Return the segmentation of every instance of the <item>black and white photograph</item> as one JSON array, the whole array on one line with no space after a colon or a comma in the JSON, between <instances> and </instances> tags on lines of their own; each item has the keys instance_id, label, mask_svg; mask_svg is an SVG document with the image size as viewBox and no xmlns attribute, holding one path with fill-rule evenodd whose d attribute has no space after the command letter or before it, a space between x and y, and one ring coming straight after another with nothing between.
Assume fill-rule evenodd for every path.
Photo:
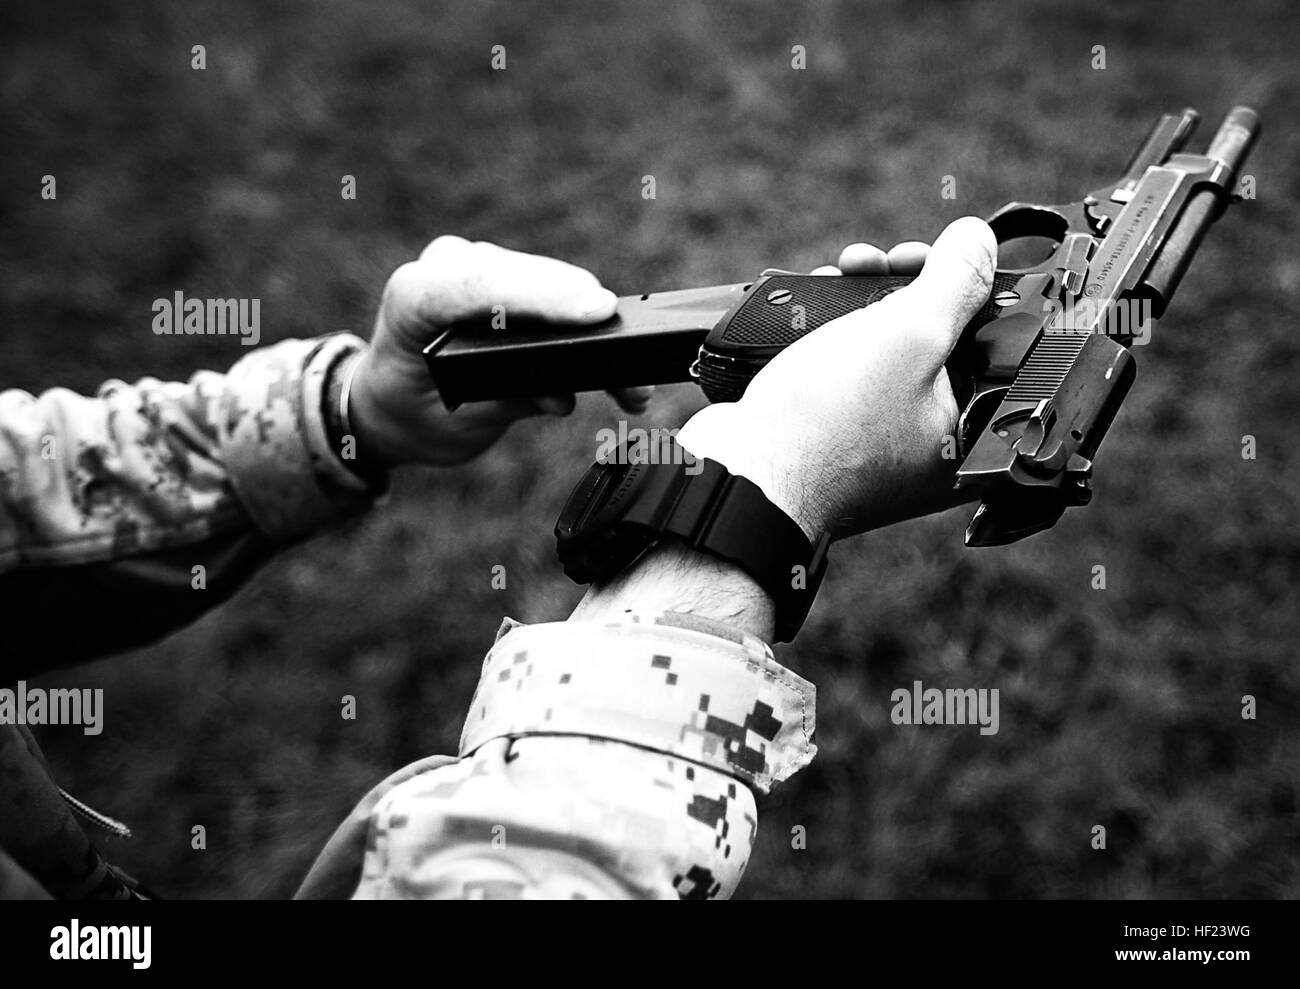
<instances>
[{"instance_id":1,"label":"black and white photograph","mask_svg":"<svg viewBox=\"0 0 1300 989\"><path fill-rule=\"evenodd\" d=\"M201 971L174 919L190 909L225 946L350 936L418 938L420 919L287 900L864 900L843 917L880 918L896 950L935 951L932 916L1012 958L1027 937L1066 969L1212 971L1225 982L1286 956L1281 906L1300 897L1300 449L1300 56L1300 9L1284 0L1154 2L411 0L9 1L0 11L0 216L0 900L7 921L6 955L85 974Z\"/></svg>"}]
</instances>

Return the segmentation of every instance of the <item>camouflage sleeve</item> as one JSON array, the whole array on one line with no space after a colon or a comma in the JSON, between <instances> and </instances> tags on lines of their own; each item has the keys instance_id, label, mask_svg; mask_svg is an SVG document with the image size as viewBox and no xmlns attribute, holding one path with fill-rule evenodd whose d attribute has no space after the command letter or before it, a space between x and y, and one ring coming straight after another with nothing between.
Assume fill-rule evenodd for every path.
<instances>
[{"instance_id":1,"label":"camouflage sleeve","mask_svg":"<svg viewBox=\"0 0 1300 989\"><path fill-rule=\"evenodd\" d=\"M108 380L92 398L55 388L36 396L20 390L0 392L0 597L5 611L34 633L23 637L33 645L0 662L25 667L0 673L27 673L55 662L72 662L151 640L190 620L228 593L280 543L292 541L369 504L376 493L330 451L321 403L330 369L364 345L357 337L341 334L312 340L289 340L249 353L226 374L204 371L181 383L145 378L133 384ZM201 584L210 594L192 593Z\"/></svg>"},{"instance_id":2,"label":"camouflage sleeve","mask_svg":"<svg viewBox=\"0 0 1300 989\"><path fill-rule=\"evenodd\" d=\"M767 644L720 623L683 615L630 616L618 623L568 622L523 627L507 619L488 657L463 730L458 761L426 770L390 789L373 807L357 898L726 898L733 893L752 851L757 827L754 791L764 792L808 763L814 754L814 686L776 663Z\"/></svg>"}]
</instances>

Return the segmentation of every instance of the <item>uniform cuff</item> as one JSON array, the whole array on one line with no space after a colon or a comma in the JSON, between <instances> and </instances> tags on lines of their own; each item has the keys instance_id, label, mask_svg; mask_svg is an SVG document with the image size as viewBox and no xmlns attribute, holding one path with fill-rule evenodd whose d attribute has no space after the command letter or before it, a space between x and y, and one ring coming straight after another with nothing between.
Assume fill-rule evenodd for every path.
<instances>
[{"instance_id":1,"label":"uniform cuff","mask_svg":"<svg viewBox=\"0 0 1300 989\"><path fill-rule=\"evenodd\" d=\"M346 333L318 339L289 340L255 351L236 363L227 376L218 420L221 451L235 491L256 527L275 540L288 541L303 537L340 518L360 512L380 493L348 470L329 447L322 411L322 401L328 372L340 358L365 346L361 339Z\"/></svg>"},{"instance_id":2,"label":"uniform cuff","mask_svg":"<svg viewBox=\"0 0 1300 989\"><path fill-rule=\"evenodd\" d=\"M631 615L617 622L564 622L525 626L507 619L484 663L482 675L461 737L460 754L466 757L493 738L539 735L578 735L626 743L681 758L727 773L764 792L806 766L815 754L815 686L778 664L766 643L729 627L687 615Z\"/></svg>"}]
</instances>

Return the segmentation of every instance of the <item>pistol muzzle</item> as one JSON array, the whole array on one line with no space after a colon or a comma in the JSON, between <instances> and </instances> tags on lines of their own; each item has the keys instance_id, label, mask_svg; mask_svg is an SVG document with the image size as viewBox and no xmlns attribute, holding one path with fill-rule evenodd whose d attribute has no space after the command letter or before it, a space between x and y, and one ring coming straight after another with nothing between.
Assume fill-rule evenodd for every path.
<instances>
[{"instance_id":1,"label":"pistol muzzle","mask_svg":"<svg viewBox=\"0 0 1300 989\"><path fill-rule=\"evenodd\" d=\"M1239 171L1258 135L1260 127L1258 115L1250 108L1237 106L1227 114L1211 141L1205 156L1228 167L1220 183L1208 185L1191 195L1143 280L1144 293L1151 301L1154 318L1162 316L1207 231L1223 212L1230 199Z\"/></svg>"},{"instance_id":2,"label":"pistol muzzle","mask_svg":"<svg viewBox=\"0 0 1300 989\"><path fill-rule=\"evenodd\" d=\"M1207 156L1223 163L1229 167L1234 177L1247 156L1259 134L1260 126L1259 117L1255 111L1245 106L1239 106L1233 108L1226 116L1212 139L1206 152Z\"/></svg>"}]
</instances>

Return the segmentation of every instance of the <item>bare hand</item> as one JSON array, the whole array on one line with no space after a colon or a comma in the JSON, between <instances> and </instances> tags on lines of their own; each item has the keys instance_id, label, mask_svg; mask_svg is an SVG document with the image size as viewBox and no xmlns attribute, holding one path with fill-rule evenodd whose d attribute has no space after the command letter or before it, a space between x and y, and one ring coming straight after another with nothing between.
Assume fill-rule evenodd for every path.
<instances>
[{"instance_id":1,"label":"bare hand","mask_svg":"<svg viewBox=\"0 0 1300 989\"><path fill-rule=\"evenodd\" d=\"M902 244L887 253L865 244L845 248L838 268L818 269L817 273L910 274L921 268L917 280L872 305L826 324L784 350L757 374L740 400L702 408L681 430L677 440L694 455L718 461L732 472L749 478L816 539L824 530L839 538L956 504L952 489L955 462L942 456L945 439L955 434L959 411L944 365L964 328L991 292L997 246L993 233L984 221L968 216L949 225L927 252L924 244Z\"/></svg>"},{"instance_id":2,"label":"bare hand","mask_svg":"<svg viewBox=\"0 0 1300 989\"><path fill-rule=\"evenodd\" d=\"M443 327L458 320L492 316L494 306L502 306L508 318L534 318L567 323L597 323L612 316L617 298L588 271L565 262L452 236L441 236L428 245L417 260L398 267L387 283L371 344L355 370L349 404L359 452L366 461L385 468L408 463L451 465L468 461L492 445L515 420L540 414L567 415L575 406L574 394L550 394L535 398L471 403L449 413L437 392L421 353ZM626 412L643 412L653 389L644 387L610 392Z\"/></svg>"}]
</instances>

